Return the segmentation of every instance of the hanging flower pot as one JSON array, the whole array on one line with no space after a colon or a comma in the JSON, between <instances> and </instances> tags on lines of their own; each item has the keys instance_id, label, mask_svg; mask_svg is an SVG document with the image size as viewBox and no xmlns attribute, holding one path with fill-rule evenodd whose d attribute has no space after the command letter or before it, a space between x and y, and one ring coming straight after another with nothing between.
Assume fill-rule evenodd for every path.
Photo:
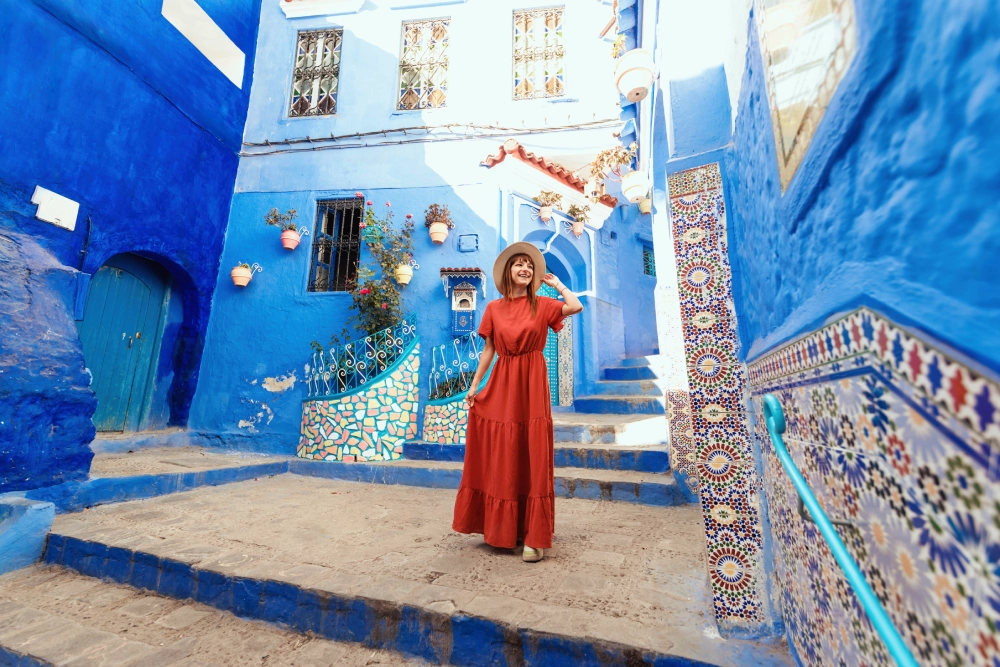
<instances>
[{"instance_id":1,"label":"hanging flower pot","mask_svg":"<svg viewBox=\"0 0 1000 667\"><path fill-rule=\"evenodd\" d=\"M652 201L650 197L646 197L639 202L639 209L642 214L650 214L651 212Z\"/></svg>"},{"instance_id":2,"label":"hanging flower pot","mask_svg":"<svg viewBox=\"0 0 1000 667\"><path fill-rule=\"evenodd\" d=\"M648 95L654 78L653 58L650 52L644 49L637 48L626 52L619 60L615 69L615 78L616 86L620 93L627 98L629 102L634 103L642 100Z\"/></svg>"},{"instance_id":3,"label":"hanging flower pot","mask_svg":"<svg viewBox=\"0 0 1000 667\"><path fill-rule=\"evenodd\" d=\"M434 222L429 225L429 234L433 243L437 244L441 244L445 241L449 234L449 226L443 222Z\"/></svg>"},{"instance_id":4,"label":"hanging flower pot","mask_svg":"<svg viewBox=\"0 0 1000 667\"><path fill-rule=\"evenodd\" d=\"M396 266L394 273L396 281L401 285L407 285L411 280L413 276L413 267L408 264L400 264Z\"/></svg>"},{"instance_id":5,"label":"hanging flower pot","mask_svg":"<svg viewBox=\"0 0 1000 667\"><path fill-rule=\"evenodd\" d=\"M299 245L301 238L299 231L288 229L281 233L281 242L283 247L287 250L294 250Z\"/></svg>"},{"instance_id":6,"label":"hanging flower pot","mask_svg":"<svg viewBox=\"0 0 1000 667\"><path fill-rule=\"evenodd\" d=\"M450 216L450 212L447 206L442 206L436 203L430 205L425 212L425 226L428 228L430 237L433 243L438 244L442 244L447 237L451 228L454 228L454 223Z\"/></svg>"},{"instance_id":7,"label":"hanging flower pot","mask_svg":"<svg viewBox=\"0 0 1000 667\"><path fill-rule=\"evenodd\" d=\"M575 220L572 224L571 230L574 235L579 238L583 234L584 230L585 223L579 220Z\"/></svg>"},{"instance_id":8,"label":"hanging flower pot","mask_svg":"<svg viewBox=\"0 0 1000 667\"><path fill-rule=\"evenodd\" d=\"M240 264L231 269L231 278L235 286L242 287L246 287L250 281L254 272L248 264Z\"/></svg>"},{"instance_id":9,"label":"hanging flower pot","mask_svg":"<svg viewBox=\"0 0 1000 667\"><path fill-rule=\"evenodd\" d=\"M644 172L640 171L631 171L623 176L621 184L623 193L628 200L632 203L639 203L646 197L649 191L649 185Z\"/></svg>"},{"instance_id":10,"label":"hanging flower pot","mask_svg":"<svg viewBox=\"0 0 1000 667\"><path fill-rule=\"evenodd\" d=\"M539 218L546 223L550 221L552 216L552 206L541 206L539 210Z\"/></svg>"}]
</instances>

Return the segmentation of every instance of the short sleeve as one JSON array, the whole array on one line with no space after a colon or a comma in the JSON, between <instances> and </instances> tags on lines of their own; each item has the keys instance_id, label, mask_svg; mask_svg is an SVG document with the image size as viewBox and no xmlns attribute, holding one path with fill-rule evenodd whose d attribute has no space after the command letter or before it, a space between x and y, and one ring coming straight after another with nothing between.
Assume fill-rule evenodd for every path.
<instances>
[{"instance_id":1,"label":"short sleeve","mask_svg":"<svg viewBox=\"0 0 1000 667\"><path fill-rule=\"evenodd\" d=\"M543 298L542 304L543 306L542 311L545 315L547 324L554 332L559 332L563 327L564 316L562 310L564 302L560 300L549 298Z\"/></svg>"},{"instance_id":2,"label":"short sleeve","mask_svg":"<svg viewBox=\"0 0 1000 667\"><path fill-rule=\"evenodd\" d=\"M493 335L492 302L487 304L480 326L478 330L479 335L484 338L491 338Z\"/></svg>"}]
</instances>

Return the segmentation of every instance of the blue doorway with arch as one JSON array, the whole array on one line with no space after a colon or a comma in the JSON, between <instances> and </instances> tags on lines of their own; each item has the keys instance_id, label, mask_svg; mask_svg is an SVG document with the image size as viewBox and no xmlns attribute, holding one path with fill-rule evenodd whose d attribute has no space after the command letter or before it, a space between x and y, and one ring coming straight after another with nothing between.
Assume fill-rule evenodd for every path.
<instances>
[{"instance_id":1,"label":"blue doorway with arch","mask_svg":"<svg viewBox=\"0 0 1000 667\"><path fill-rule=\"evenodd\" d=\"M98 432L117 432L138 430L148 403L154 359L158 354L164 319L164 307L170 280L169 274L154 262L132 254L122 254L109 259L93 276L88 293L83 320L77 322L85 360L92 376L91 387L97 398L97 409L92 419Z\"/></svg>"}]
</instances>

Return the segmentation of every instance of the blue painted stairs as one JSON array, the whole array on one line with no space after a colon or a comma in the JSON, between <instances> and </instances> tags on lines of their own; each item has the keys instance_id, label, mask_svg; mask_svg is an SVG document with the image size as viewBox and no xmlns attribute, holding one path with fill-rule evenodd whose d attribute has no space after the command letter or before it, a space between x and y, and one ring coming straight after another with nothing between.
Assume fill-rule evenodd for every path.
<instances>
[{"instance_id":1,"label":"blue painted stairs","mask_svg":"<svg viewBox=\"0 0 1000 667\"><path fill-rule=\"evenodd\" d=\"M594 384L594 394L577 397L574 401L574 409L580 413L613 414L665 414L663 392L656 386L657 377L647 357L624 358L620 366L606 367L602 370L604 378Z\"/></svg>"}]
</instances>

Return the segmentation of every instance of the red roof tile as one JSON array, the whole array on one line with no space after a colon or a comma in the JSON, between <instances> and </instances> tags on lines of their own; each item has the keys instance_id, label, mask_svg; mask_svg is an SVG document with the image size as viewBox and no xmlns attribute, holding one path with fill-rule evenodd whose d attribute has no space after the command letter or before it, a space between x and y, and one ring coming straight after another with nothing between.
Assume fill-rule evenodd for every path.
<instances>
[{"instance_id":1,"label":"red roof tile","mask_svg":"<svg viewBox=\"0 0 1000 667\"><path fill-rule=\"evenodd\" d=\"M507 155L512 155L527 164L543 172L567 186L583 194L585 190L586 181L578 177L569 170L558 164L547 160L525 149L520 143L513 139L509 139L501 145L497 154L489 156L482 164L490 168L504 161ZM606 194L600 198L600 203L613 208L618 204L617 199Z\"/></svg>"},{"instance_id":2,"label":"red roof tile","mask_svg":"<svg viewBox=\"0 0 1000 667\"><path fill-rule=\"evenodd\" d=\"M451 272L467 273L474 272L480 272L483 270L478 267L467 267L461 268L457 267L453 268L449 267L444 267L440 269L440 273Z\"/></svg>"}]
</instances>

